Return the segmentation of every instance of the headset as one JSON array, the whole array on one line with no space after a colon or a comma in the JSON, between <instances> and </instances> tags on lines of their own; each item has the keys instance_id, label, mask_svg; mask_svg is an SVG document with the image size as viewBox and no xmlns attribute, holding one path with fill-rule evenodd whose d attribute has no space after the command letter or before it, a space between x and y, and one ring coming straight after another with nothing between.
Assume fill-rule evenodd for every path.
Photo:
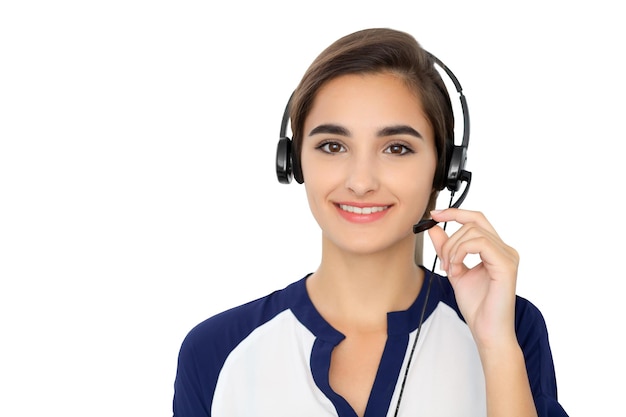
<instances>
[{"instance_id":1,"label":"headset","mask_svg":"<svg viewBox=\"0 0 626 417\"><path fill-rule=\"evenodd\" d=\"M455 86L460 100L463 118L463 137L460 146L455 143L454 132L452 138L446 139L446 166L444 172L447 172L444 188L448 189L451 193L451 202L450 207L458 208L464 200L469 190L472 174L465 169L470 132L470 124L468 106L460 83L455 75L443 62L430 52L425 51L432 59L447 75ZM287 136L287 126L290 119L289 115L293 92L285 107L281 123L276 155L276 172L278 181L283 184L289 184L294 177L299 184L305 180L301 177L301 170L298 165L294 170L294 165L299 163L297 156L293 155L292 139ZM412 229L415 234L420 233L434 226L438 223L430 218L417 223ZM460 197L452 205L452 198L456 192L460 190L463 183L466 184Z\"/></svg>"}]
</instances>

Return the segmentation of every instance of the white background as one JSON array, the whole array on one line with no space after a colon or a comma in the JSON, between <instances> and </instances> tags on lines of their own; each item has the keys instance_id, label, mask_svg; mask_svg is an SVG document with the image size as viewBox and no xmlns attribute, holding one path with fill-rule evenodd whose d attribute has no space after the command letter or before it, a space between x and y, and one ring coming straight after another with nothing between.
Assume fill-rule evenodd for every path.
<instances>
[{"instance_id":1,"label":"white background","mask_svg":"<svg viewBox=\"0 0 626 417\"><path fill-rule=\"evenodd\" d=\"M623 14L617 2L541 1L510 2L466 1L251 1L13 1L0 4L0 416L170 416L178 347L189 329L210 315L282 287L317 267L319 232L306 203L302 185L279 185L274 172L275 149L284 104L307 66L323 48L340 36L365 27L384 26L408 31L456 72L468 100L472 124L468 166L475 178L464 207L485 212L504 239L521 253L518 293L534 302L543 311L549 328L562 404L571 416L618 415L624 411L625 346L622 329L624 211L622 207L625 139Z\"/></svg>"}]
</instances>

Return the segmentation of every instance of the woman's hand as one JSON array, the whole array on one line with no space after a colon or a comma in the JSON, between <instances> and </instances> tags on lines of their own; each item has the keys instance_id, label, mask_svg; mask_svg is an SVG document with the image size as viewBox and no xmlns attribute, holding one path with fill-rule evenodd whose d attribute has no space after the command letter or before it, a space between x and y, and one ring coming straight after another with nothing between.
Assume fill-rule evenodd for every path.
<instances>
[{"instance_id":1,"label":"woman's hand","mask_svg":"<svg viewBox=\"0 0 626 417\"><path fill-rule=\"evenodd\" d=\"M441 227L435 226L429 230L429 234L441 263L441 268L446 271L455 292L455 296L460 309L471 331L479 349L489 351L516 343L514 323L516 282L519 260L517 251L504 243L482 213L451 208L444 210L431 212L432 218L439 222L456 222L463 225L449 237ZM481 262L469 269L463 262L468 254L478 254Z\"/></svg>"}]
</instances>

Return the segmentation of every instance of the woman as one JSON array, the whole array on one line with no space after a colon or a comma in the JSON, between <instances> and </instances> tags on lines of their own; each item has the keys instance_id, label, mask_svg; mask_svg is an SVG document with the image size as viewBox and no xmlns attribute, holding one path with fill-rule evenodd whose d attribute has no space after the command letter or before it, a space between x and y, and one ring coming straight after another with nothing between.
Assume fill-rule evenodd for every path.
<instances>
[{"instance_id":1,"label":"woman","mask_svg":"<svg viewBox=\"0 0 626 417\"><path fill-rule=\"evenodd\" d=\"M310 66L293 95L290 110L293 143L285 169L305 186L310 208L322 231L322 257L318 269L282 290L214 316L193 328L182 344L175 386L174 415L178 417L205 416L509 416L567 416L557 400L554 369L544 320L536 307L515 294L519 254L502 241L482 213L458 209L432 210L439 191L446 186L454 124L451 102L431 56L407 33L386 29L367 29L343 37L324 50ZM450 236L439 225L427 230L448 277L436 275L414 261L416 241L412 225L429 216L436 222L457 222L462 226ZM481 262L471 269L462 262L469 254L479 254Z\"/></svg>"}]
</instances>

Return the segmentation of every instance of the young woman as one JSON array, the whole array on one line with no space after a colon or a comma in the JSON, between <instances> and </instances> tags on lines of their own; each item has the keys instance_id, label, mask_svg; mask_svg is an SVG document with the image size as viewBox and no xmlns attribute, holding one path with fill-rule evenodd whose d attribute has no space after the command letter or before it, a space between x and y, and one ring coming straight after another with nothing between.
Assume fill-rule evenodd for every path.
<instances>
[{"instance_id":1,"label":"young woman","mask_svg":"<svg viewBox=\"0 0 626 417\"><path fill-rule=\"evenodd\" d=\"M283 180L291 175L304 184L311 210L322 231L322 257L317 270L272 294L214 316L192 329L181 346L173 405L175 417L294 416L490 416L567 416L557 400L554 369L544 320L537 307L515 294L518 263L518 252L504 243L482 213L453 208L433 211L438 192L446 186L453 140L454 119L449 95L431 56L408 34L389 29L366 29L341 38L323 51L311 65L293 94L289 109L293 139L286 142ZM416 240L412 226L430 216L436 223L457 222L461 227L449 236L438 224L427 231L448 277L438 276L415 262ZM462 263L468 254L479 254L481 262L470 269Z\"/></svg>"}]
</instances>

